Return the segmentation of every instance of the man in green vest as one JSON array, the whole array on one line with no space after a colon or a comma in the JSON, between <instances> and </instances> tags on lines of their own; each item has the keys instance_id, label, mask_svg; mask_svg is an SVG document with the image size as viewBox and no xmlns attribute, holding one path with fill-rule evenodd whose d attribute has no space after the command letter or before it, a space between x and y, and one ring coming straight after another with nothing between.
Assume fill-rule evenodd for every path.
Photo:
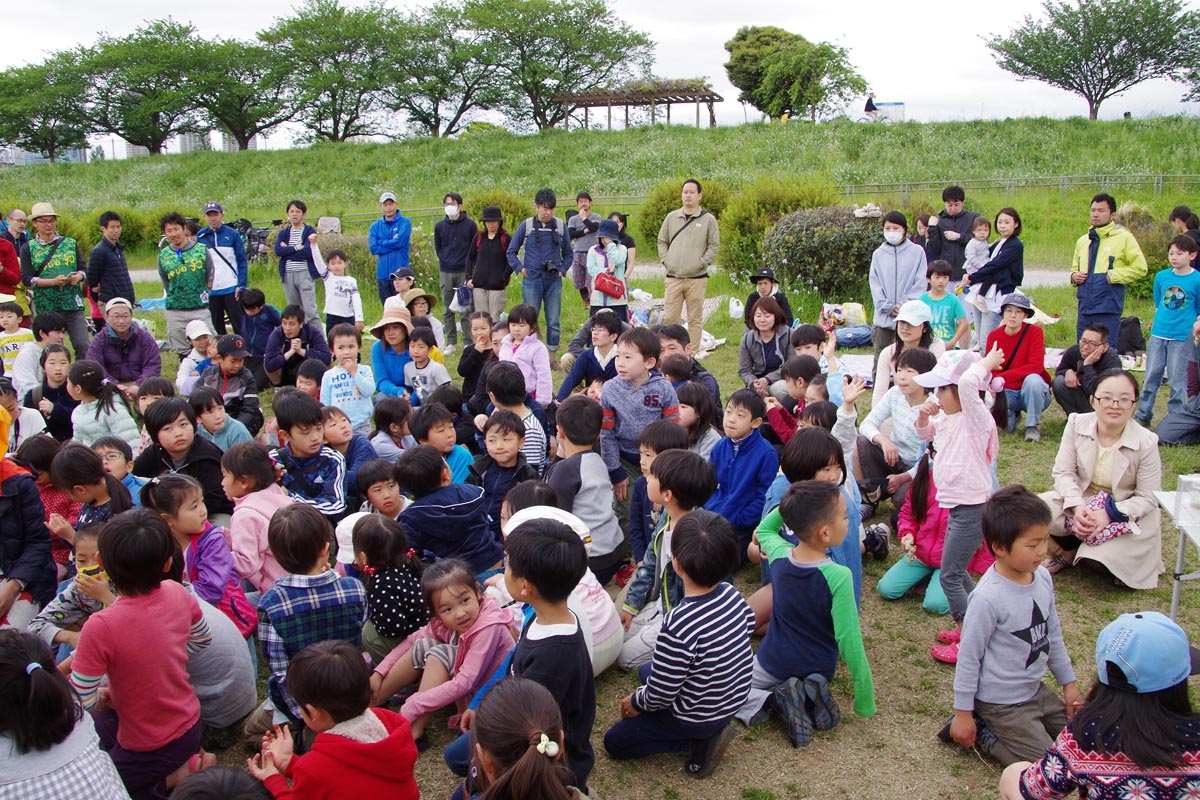
<instances>
[{"instance_id":1,"label":"man in green vest","mask_svg":"<svg viewBox=\"0 0 1200 800\"><path fill-rule=\"evenodd\" d=\"M81 252L75 239L58 234L56 228L58 216L50 203L42 202L33 205L29 215L36 233L21 248L21 283L30 290L34 315L54 310L66 320L68 333L76 359L85 358L89 343L89 338L83 292L85 277Z\"/></svg>"},{"instance_id":2,"label":"man in green vest","mask_svg":"<svg viewBox=\"0 0 1200 800\"><path fill-rule=\"evenodd\" d=\"M192 350L186 335L187 324L193 320L209 321L209 298L214 276L214 267L211 254L206 246L197 242L190 234L186 219L179 213L173 212L161 217L160 226L167 243L160 251L158 262L159 273L165 292L165 313L169 348L183 358Z\"/></svg>"}]
</instances>

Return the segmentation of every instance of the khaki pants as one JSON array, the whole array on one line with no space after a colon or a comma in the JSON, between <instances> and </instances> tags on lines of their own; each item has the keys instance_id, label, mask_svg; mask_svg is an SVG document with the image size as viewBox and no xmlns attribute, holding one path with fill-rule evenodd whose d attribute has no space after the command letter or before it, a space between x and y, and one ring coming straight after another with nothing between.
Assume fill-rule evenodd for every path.
<instances>
[{"instance_id":1,"label":"khaki pants","mask_svg":"<svg viewBox=\"0 0 1200 800\"><path fill-rule=\"evenodd\" d=\"M995 745L988 754L1006 766L1017 761L1038 761L1067 723L1065 707L1062 697L1043 683L1034 697L1027 701L1012 705L998 705L976 700L975 711L997 738Z\"/></svg>"},{"instance_id":2,"label":"khaki pants","mask_svg":"<svg viewBox=\"0 0 1200 800\"><path fill-rule=\"evenodd\" d=\"M491 316L493 324L500 321L500 316L504 312L507 299L507 291L503 289L499 290L493 290L474 288L473 293L473 303L476 311L487 311ZM469 335L469 324L468 326L468 337Z\"/></svg>"},{"instance_id":3,"label":"khaki pants","mask_svg":"<svg viewBox=\"0 0 1200 800\"><path fill-rule=\"evenodd\" d=\"M168 337L168 348L182 358L188 354L192 348L190 343L186 337L186 327L189 322L195 320L203 321L206 325L211 324L211 313L207 306L198 309L180 310L165 309L164 313Z\"/></svg>"},{"instance_id":4,"label":"khaki pants","mask_svg":"<svg viewBox=\"0 0 1200 800\"><path fill-rule=\"evenodd\" d=\"M680 278L666 277L665 282L665 303L663 323L668 325L680 322L682 306L686 304L687 314L687 326L694 353L700 352L700 341L703 328L703 306L706 295L708 277Z\"/></svg>"}]
</instances>

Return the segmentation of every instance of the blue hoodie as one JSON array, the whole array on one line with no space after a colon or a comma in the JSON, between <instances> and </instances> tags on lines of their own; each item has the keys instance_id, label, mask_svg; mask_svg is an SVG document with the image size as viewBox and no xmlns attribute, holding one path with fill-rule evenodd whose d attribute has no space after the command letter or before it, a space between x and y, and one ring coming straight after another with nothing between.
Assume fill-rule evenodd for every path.
<instances>
[{"instance_id":1,"label":"blue hoodie","mask_svg":"<svg viewBox=\"0 0 1200 800\"><path fill-rule=\"evenodd\" d=\"M371 224L369 231L369 251L377 257L376 280L387 280L391 273L401 268L410 267L410 245L412 225L410 220L397 212L391 221L382 217Z\"/></svg>"},{"instance_id":2,"label":"blue hoodie","mask_svg":"<svg viewBox=\"0 0 1200 800\"><path fill-rule=\"evenodd\" d=\"M755 528L761 519L765 496L778 471L778 457L773 446L764 439L758 429L754 429L735 450L731 439L723 438L715 445L709 459L715 470L718 487L704 507L725 517L735 529L744 530Z\"/></svg>"},{"instance_id":3,"label":"blue hoodie","mask_svg":"<svg viewBox=\"0 0 1200 800\"><path fill-rule=\"evenodd\" d=\"M460 558L469 562L477 575L492 568L503 559L503 548L490 531L482 487L466 484L449 484L413 501L401 514L399 520L408 533L409 544L428 562L442 558Z\"/></svg>"}]
</instances>

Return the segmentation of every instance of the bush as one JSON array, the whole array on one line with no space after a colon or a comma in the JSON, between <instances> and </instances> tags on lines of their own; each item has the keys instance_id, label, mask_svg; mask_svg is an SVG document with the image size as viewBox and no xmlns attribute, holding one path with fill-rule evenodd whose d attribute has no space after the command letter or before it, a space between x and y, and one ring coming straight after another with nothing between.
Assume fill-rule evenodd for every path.
<instances>
[{"instance_id":1,"label":"bush","mask_svg":"<svg viewBox=\"0 0 1200 800\"><path fill-rule=\"evenodd\" d=\"M872 252L881 244L879 220L874 218L859 219L853 216L853 209L848 207L824 207L798 211L783 217L768 234L763 244L763 262L773 265L780 283L794 291L810 291L818 293L830 301L869 300L868 277Z\"/></svg>"},{"instance_id":2,"label":"bush","mask_svg":"<svg viewBox=\"0 0 1200 800\"><path fill-rule=\"evenodd\" d=\"M734 280L745 280L762 265L773 266L762 259L762 247L765 236L784 215L802 209L829 206L838 201L834 186L826 179L818 178L797 179L766 176L758 179L730 201L721 218L721 250L719 260Z\"/></svg>"},{"instance_id":3,"label":"bush","mask_svg":"<svg viewBox=\"0 0 1200 800\"><path fill-rule=\"evenodd\" d=\"M638 212L638 229L644 242L643 248L650 247L650 252L656 252L654 248L661 225L667 214L681 207L681 188L684 181L688 179L686 176L661 182L651 190ZM731 196L731 192L727 187L712 180L697 178L701 183L702 189L701 206L720 220Z\"/></svg>"},{"instance_id":4,"label":"bush","mask_svg":"<svg viewBox=\"0 0 1200 800\"><path fill-rule=\"evenodd\" d=\"M377 257L369 252L368 233L326 233L319 235L318 244L323 255L334 249L341 249L348 255L350 267L347 273L358 279L360 292L372 291L375 285ZM439 269L437 260L432 248L432 237L428 235L417 235L414 229L410 247L410 265L416 275L416 285L438 296ZM273 256L270 260L273 270L276 260Z\"/></svg>"},{"instance_id":5,"label":"bush","mask_svg":"<svg viewBox=\"0 0 1200 800\"><path fill-rule=\"evenodd\" d=\"M1162 221L1147 206L1131 201L1126 201L1118 209L1114 218L1115 222L1130 230L1137 240L1146 259L1148 267L1146 276L1128 285L1126 295L1132 298L1153 300L1153 284L1156 273L1168 267L1167 250L1170 242L1176 234L1170 223Z\"/></svg>"},{"instance_id":6,"label":"bush","mask_svg":"<svg viewBox=\"0 0 1200 800\"><path fill-rule=\"evenodd\" d=\"M511 234L520 222L534 215L533 197L523 198L505 189L492 189L484 192L470 194L465 198L464 211L482 227L481 219L483 208L489 205L499 206L504 217L503 227Z\"/></svg>"}]
</instances>

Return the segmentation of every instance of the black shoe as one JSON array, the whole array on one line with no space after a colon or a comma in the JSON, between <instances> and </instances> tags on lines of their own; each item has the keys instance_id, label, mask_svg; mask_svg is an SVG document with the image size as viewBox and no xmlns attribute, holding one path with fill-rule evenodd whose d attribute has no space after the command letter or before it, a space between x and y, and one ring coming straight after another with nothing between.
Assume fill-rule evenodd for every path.
<instances>
[{"instance_id":1,"label":"black shoe","mask_svg":"<svg viewBox=\"0 0 1200 800\"><path fill-rule=\"evenodd\" d=\"M936 734L938 739L947 744L953 744L954 742L950 732L951 730L951 726L955 718L953 714Z\"/></svg>"},{"instance_id":2,"label":"black shoe","mask_svg":"<svg viewBox=\"0 0 1200 800\"><path fill-rule=\"evenodd\" d=\"M804 680L805 702L806 709L810 715L814 729L823 731L832 729L839 723L841 718L840 709L835 699L831 695L827 679L819 673L809 674Z\"/></svg>"},{"instance_id":3,"label":"black shoe","mask_svg":"<svg viewBox=\"0 0 1200 800\"><path fill-rule=\"evenodd\" d=\"M864 544L866 552L877 560L884 560L888 557L890 546L889 542L890 532L888 526L881 523L866 526Z\"/></svg>"},{"instance_id":4,"label":"black shoe","mask_svg":"<svg viewBox=\"0 0 1200 800\"><path fill-rule=\"evenodd\" d=\"M691 759L686 763L686 771L691 777L699 779L709 776L737 734L731 725L726 724L721 731L707 739L694 742Z\"/></svg>"}]
</instances>

